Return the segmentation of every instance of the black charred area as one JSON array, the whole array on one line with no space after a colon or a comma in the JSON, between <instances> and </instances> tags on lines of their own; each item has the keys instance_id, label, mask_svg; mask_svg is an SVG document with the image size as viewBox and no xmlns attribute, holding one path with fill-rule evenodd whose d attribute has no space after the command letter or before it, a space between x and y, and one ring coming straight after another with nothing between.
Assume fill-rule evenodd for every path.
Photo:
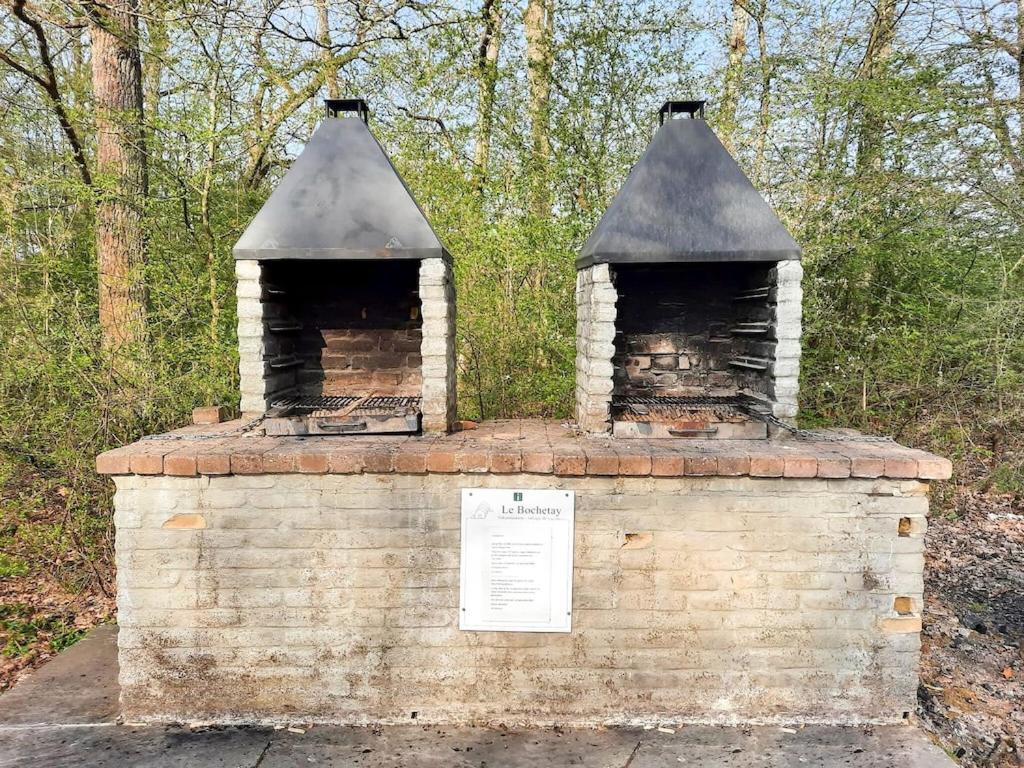
<instances>
[{"instance_id":1,"label":"black charred area","mask_svg":"<svg viewBox=\"0 0 1024 768\"><path fill-rule=\"evenodd\" d=\"M291 377L293 392L301 396L369 395L420 395L422 323L418 285L419 260L364 260L336 261L265 261L263 277L266 315L281 320L275 333L273 320L267 321L268 351L286 364L292 358L294 368L268 372L269 376Z\"/></svg>"},{"instance_id":2,"label":"black charred area","mask_svg":"<svg viewBox=\"0 0 1024 768\"><path fill-rule=\"evenodd\" d=\"M742 334L739 329L758 323L769 326L773 318L768 297L742 298L747 292L768 286L770 263L719 263L615 265L614 280L618 294L613 381L615 395L667 396L730 396L744 390L767 394L768 372L734 366L733 361L744 358L770 359L774 348L768 333Z\"/></svg>"}]
</instances>

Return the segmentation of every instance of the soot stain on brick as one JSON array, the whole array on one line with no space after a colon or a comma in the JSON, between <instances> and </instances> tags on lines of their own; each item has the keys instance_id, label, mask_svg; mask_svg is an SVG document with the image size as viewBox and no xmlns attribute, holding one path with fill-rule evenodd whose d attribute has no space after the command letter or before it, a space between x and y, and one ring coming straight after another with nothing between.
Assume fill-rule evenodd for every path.
<instances>
[{"instance_id":1,"label":"soot stain on brick","mask_svg":"<svg viewBox=\"0 0 1024 768\"><path fill-rule=\"evenodd\" d=\"M887 585L884 578L879 576L869 567L865 566L861 573L862 580L865 590L872 591L883 588Z\"/></svg>"},{"instance_id":2,"label":"soot stain on brick","mask_svg":"<svg viewBox=\"0 0 1024 768\"><path fill-rule=\"evenodd\" d=\"M218 569L210 561L205 532L200 532L196 539L197 560L196 568L201 577L196 580L196 607L200 609L215 608L219 601L220 582L218 576Z\"/></svg>"},{"instance_id":3,"label":"soot stain on brick","mask_svg":"<svg viewBox=\"0 0 1024 768\"><path fill-rule=\"evenodd\" d=\"M158 706L157 714L166 720L189 719L232 720L244 719L269 706L284 712L295 711L296 706L287 699L293 682L287 678L259 677L234 668L224 669L222 660L209 653L193 652L180 656L170 652L177 643L168 637L152 636L144 643L153 665L145 682L124 686L121 700L136 714L145 715ZM270 654L264 661L269 664L275 663L276 654ZM237 661L237 651L231 657Z\"/></svg>"},{"instance_id":4,"label":"soot stain on brick","mask_svg":"<svg viewBox=\"0 0 1024 768\"><path fill-rule=\"evenodd\" d=\"M496 682L498 687L503 693L508 694L513 692L514 688L512 671L517 666L511 650L506 648L502 653L502 657L495 668ZM479 691L476 698L480 698L481 691Z\"/></svg>"},{"instance_id":5,"label":"soot stain on brick","mask_svg":"<svg viewBox=\"0 0 1024 768\"><path fill-rule=\"evenodd\" d=\"M640 532L634 533L628 532L624 534L624 540L620 547L624 549L641 549L646 548L652 544L653 540L653 533L649 532Z\"/></svg>"}]
</instances>

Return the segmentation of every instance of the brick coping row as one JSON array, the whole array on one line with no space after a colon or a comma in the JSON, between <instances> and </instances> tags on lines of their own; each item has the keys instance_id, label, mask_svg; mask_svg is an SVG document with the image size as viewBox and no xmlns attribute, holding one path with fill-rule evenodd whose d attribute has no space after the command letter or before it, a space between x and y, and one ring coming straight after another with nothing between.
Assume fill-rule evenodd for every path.
<instances>
[{"instance_id":1,"label":"brick coping row","mask_svg":"<svg viewBox=\"0 0 1024 768\"><path fill-rule=\"evenodd\" d=\"M536 420L484 422L475 429L444 435L410 436L266 437L261 431L239 432L245 422L239 420L216 425L190 426L106 452L96 457L97 472L104 475L197 476L293 473L326 474L388 473L411 474L442 473L546 474L560 476L733 476L801 478L877 478L943 480L952 477L950 460L891 442L856 441L851 431L821 433L832 440L653 440L579 436L565 423Z\"/></svg>"}]
</instances>

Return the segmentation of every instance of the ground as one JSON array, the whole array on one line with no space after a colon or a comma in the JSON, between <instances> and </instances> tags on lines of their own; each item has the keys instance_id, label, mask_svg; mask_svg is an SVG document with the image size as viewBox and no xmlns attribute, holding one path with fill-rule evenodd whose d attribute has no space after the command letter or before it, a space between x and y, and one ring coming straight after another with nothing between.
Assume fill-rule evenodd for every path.
<instances>
[{"instance_id":1,"label":"ground","mask_svg":"<svg viewBox=\"0 0 1024 768\"><path fill-rule=\"evenodd\" d=\"M95 501L80 503L81 494L73 491L57 477L9 457L0 450L0 692L10 687L22 674L43 663L80 638L90 628L111 618L114 608L113 583L109 541L109 521L89 513Z\"/></svg>"},{"instance_id":2,"label":"ground","mask_svg":"<svg viewBox=\"0 0 1024 768\"><path fill-rule=\"evenodd\" d=\"M926 597L919 719L945 749L969 766L1024 766L1024 499L1010 495L983 494L963 488L951 494L932 516L927 541ZM13 684L18 678L79 638L84 630L113 616L113 600L90 582L85 588L76 588L50 574L30 572L10 565L0 546L0 692ZM31 518L51 528L60 513L35 512ZM10 507L4 499L3 526L10 527Z\"/></svg>"},{"instance_id":3,"label":"ground","mask_svg":"<svg viewBox=\"0 0 1024 768\"><path fill-rule=\"evenodd\" d=\"M953 763L919 729L906 724L872 728L849 728L820 726L731 728L706 726L631 728L465 728L427 726L351 727L311 726L297 722L287 727L212 727L199 724L149 727L117 723L116 627L109 625L91 632L88 637L31 675L11 691L0 696L0 768L74 765L78 768L221 766L235 768L295 768L309 765L370 768L517 768L576 765L600 768L791 768L797 766L812 768L953 768Z\"/></svg>"},{"instance_id":4,"label":"ground","mask_svg":"<svg viewBox=\"0 0 1024 768\"><path fill-rule=\"evenodd\" d=\"M0 691L7 689L25 672L45 662L83 636L88 629L109 618L112 613L113 601L101 593L95 594L88 590L72 592L46 575L0 577Z\"/></svg>"},{"instance_id":5,"label":"ground","mask_svg":"<svg viewBox=\"0 0 1024 768\"><path fill-rule=\"evenodd\" d=\"M986 495L964 490L955 497L953 509L932 515L927 538L925 606L919 713L922 723L950 752L968 766L1024 766L1024 502L1013 495Z\"/></svg>"}]
</instances>

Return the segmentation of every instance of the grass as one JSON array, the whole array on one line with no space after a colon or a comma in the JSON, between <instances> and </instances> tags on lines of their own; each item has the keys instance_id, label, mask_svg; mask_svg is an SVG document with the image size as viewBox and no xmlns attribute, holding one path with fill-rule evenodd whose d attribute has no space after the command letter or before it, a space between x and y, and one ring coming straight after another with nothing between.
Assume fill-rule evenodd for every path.
<instances>
[{"instance_id":1,"label":"grass","mask_svg":"<svg viewBox=\"0 0 1024 768\"><path fill-rule=\"evenodd\" d=\"M86 630L77 628L67 622L63 617L55 616L36 615L29 605L19 604L0 605L0 639L3 643L0 654L7 657L17 657L26 653L41 641L45 641L51 652L59 652L72 645L84 635Z\"/></svg>"},{"instance_id":2,"label":"grass","mask_svg":"<svg viewBox=\"0 0 1024 768\"><path fill-rule=\"evenodd\" d=\"M23 559L0 552L0 579L4 578L21 577L26 576L29 572L29 566Z\"/></svg>"},{"instance_id":3,"label":"grass","mask_svg":"<svg viewBox=\"0 0 1024 768\"><path fill-rule=\"evenodd\" d=\"M1006 493L1024 494L1024 468L1017 466L1013 463L1006 461L998 465L993 471L990 478L991 485L997 492Z\"/></svg>"}]
</instances>

